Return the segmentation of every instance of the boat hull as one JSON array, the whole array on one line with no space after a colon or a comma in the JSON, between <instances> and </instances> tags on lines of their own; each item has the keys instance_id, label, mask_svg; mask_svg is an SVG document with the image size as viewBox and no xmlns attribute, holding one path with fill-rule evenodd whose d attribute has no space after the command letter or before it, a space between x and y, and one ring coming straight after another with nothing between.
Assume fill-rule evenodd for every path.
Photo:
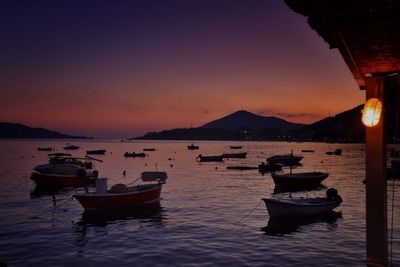
<instances>
[{"instance_id":1,"label":"boat hull","mask_svg":"<svg viewBox=\"0 0 400 267\"><path fill-rule=\"evenodd\" d=\"M85 154L92 155L104 155L106 151L107 150L89 150L85 152L87 153Z\"/></svg>"},{"instance_id":2,"label":"boat hull","mask_svg":"<svg viewBox=\"0 0 400 267\"><path fill-rule=\"evenodd\" d=\"M225 158L246 158L247 154L247 152L242 152L244 153L232 153L222 154L222 157Z\"/></svg>"},{"instance_id":3,"label":"boat hull","mask_svg":"<svg viewBox=\"0 0 400 267\"><path fill-rule=\"evenodd\" d=\"M280 174L272 173L271 175L275 184L276 187L283 188L304 188L316 186L320 185L322 181L326 179L329 175L328 173L321 173L317 172L319 173L309 173L287 174Z\"/></svg>"},{"instance_id":4,"label":"boat hull","mask_svg":"<svg viewBox=\"0 0 400 267\"><path fill-rule=\"evenodd\" d=\"M142 190L133 192L121 193L105 193L101 194L93 193L79 194L73 195L80 203L86 211L96 211L103 210L105 211L110 210L131 208L143 205L146 205L153 202L159 201L162 187L161 183Z\"/></svg>"},{"instance_id":5,"label":"boat hull","mask_svg":"<svg viewBox=\"0 0 400 267\"><path fill-rule=\"evenodd\" d=\"M268 212L271 217L282 216L310 216L314 215L323 214L331 211L340 205L342 201L340 198L333 200L328 200L323 198L319 199L312 199L316 202L298 202L291 200L267 199L264 198L263 200L267 208Z\"/></svg>"},{"instance_id":6,"label":"boat hull","mask_svg":"<svg viewBox=\"0 0 400 267\"><path fill-rule=\"evenodd\" d=\"M223 157L221 156L200 156L202 157L198 157L200 163L201 162L223 162Z\"/></svg>"},{"instance_id":7,"label":"boat hull","mask_svg":"<svg viewBox=\"0 0 400 267\"><path fill-rule=\"evenodd\" d=\"M31 176L31 178L36 184L38 188L45 189L57 189L69 187L84 187L91 184L94 184L98 174L96 171L92 173L81 177L70 175L47 174L34 172Z\"/></svg>"},{"instance_id":8,"label":"boat hull","mask_svg":"<svg viewBox=\"0 0 400 267\"><path fill-rule=\"evenodd\" d=\"M274 156L267 158L267 162L271 163L272 164L280 164L288 166L293 165L298 165L299 163L303 158L302 156L288 155L278 155Z\"/></svg>"}]
</instances>

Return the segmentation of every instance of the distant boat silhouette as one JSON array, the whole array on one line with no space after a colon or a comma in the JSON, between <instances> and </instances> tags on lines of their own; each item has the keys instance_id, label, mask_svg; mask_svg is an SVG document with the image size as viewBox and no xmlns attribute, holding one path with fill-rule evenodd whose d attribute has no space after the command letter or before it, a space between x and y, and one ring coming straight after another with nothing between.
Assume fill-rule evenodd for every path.
<instances>
[{"instance_id":1,"label":"distant boat silhouette","mask_svg":"<svg viewBox=\"0 0 400 267\"><path fill-rule=\"evenodd\" d=\"M199 146L192 144L190 145L189 145L186 147L190 150L195 150L199 149Z\"/></svg>"}]
</instances>

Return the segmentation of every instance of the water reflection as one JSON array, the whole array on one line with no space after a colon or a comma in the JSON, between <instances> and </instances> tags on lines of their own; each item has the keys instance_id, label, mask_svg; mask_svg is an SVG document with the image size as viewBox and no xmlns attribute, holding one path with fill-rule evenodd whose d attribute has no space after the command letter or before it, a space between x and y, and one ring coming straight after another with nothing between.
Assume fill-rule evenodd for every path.
<instances>
[{"instance_id":1,"label":"water reflection","mask_svg":"<svg viewBox=\"0 0 400 267\"><path fill-rule=\"evenodd\" d=\"M337 220L342 218L341 212L330 211L332 212L323 214L316 216L277 217L270 217L267 225L261 229L265 234L269 235L278 236L282 236L296 232L300 232L302 227L307 225L311 225L317 223L326 223L330 225L335 229Z\"/></svg>"},{"instance_id":2,"label":"water reflection","mask_svg":"<svg viewBox=\"0 0 400 267\"><path fill-rule=\"evenodd\" d=\"M160 224L162 222L163 214L163 209L159 201L153 203L139 207L135 207L127 209L120 209L104 211L84 211L82 214L81 220L77 223L82 225L87 224L98 226L105 226L109 224L119 220L140 219L147 219L148 222Z\"/></svg>"}]
</instances>

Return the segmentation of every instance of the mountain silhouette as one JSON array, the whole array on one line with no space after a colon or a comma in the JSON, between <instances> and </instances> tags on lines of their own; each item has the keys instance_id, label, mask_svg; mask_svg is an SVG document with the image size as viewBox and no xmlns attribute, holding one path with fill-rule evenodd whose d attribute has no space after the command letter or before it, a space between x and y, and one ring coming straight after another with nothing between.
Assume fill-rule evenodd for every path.
<instances>
[{"instance_id":1,"label":"mountain silhouette","mask_svg":"<svg viewBox=\"0 0 400 267\"><path fill-rule=\"evenodd\" d=\"M254 130L256 131L268 129L273 129L278 130L282 133L285 134L289 132L300 128L306 126L303 124L292 123L282 119L276 117L270 116L261 116L244 110L240 110L224 117L207 123L202 126L204 128L225 129L230 130Z\"/></svg>"},{"instance_id":2,"label":"mountain silhouette","mask_svg":"<svg viewBox=\"0 0 400 267\"><path fill-rule=\"evenodd\" d=\"M89 138L84 136L75 136L63 134L59 132L46 129L42 128L32 128L22 124L4 122L0 122L0 138L38 138L61 139L82 139Z\"/></svg>"}]
</instances>

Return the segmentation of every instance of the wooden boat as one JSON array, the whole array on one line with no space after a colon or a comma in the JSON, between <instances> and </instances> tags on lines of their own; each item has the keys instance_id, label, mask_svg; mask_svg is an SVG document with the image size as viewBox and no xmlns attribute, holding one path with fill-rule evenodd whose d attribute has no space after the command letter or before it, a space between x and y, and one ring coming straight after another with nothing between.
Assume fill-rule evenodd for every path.
<instances>
[{"instance_id":1,"label":"wooden boat","mask_svg":"<svg viewBox=\"0 0 400 267\"><path fill-rule=\"evenodd\" d=\"M144 153L126 152L124 153L124 157L146 157L146 154Z\"/></svg>"},{"instance_id":2,"label":"wooden boat","mask_svg":"<svg viewBox=\"0 0 400 267\"><path fill-rule=\"evenodd\" d=\"M302 150L301 151L301 152L310 153L312 153L316 151L314 150L304 149Z\"/></svg>"},{"instance_id":3,"label":"wooden boat","mask_svg":"<svg viewBox=\"0 0 400 267\"><path fill-rule=\"evenodd\" d=\"M105 188L101 188L101 186L96 185L96 192L74 194L74 196L80 203L86 211L98 211L121 210L144 205L154 202L159 201L161 192L162 186L166 181L168 175L164 172L143 172L140 179L144 182L156 182L158 183L142 184L126 187L128 186L121 184L114 185L109 191L105 183ZM108 178L102 178L104 182Z\"/></svg>"},{"instance_id":4,"label":"wooden boat","mask_svg":"<svg viewBox=\"0 0 400 267\"><path fill-rule=\"evenodd\" d=\"M280 173L276 173L272 172L271 175L276 186L282 188L305 188L310 187L317 186L325 179L330 175L328 173L318 172L314 172L292 173L288 173L284 174Z\"/></svg>"},{"instance_id":5,"label":"wooden boat","mask_svg":"<svg viewBox=\"0 0 400 267\"><path fill-rule=\"evenodd\" d=\"M49 154L49 163L36 166L30 178L35 182L38 187L43 188L55 189L67 187L79 187L94 183L95 180L98 176L98 171L94 170L92 160L98 160L93 158L80 158L70 157L70 154L59 153Z\"/></svg>"},{"instance_id":6,"label":"wooden boat","mask_svg":"<svg viewBox=\"0 0 400 267\"><path fill-rule=\"evenodd\" d=\"M202 156L200 153L196 159L197 159L201 162L221 162L223 161L223 157L222 155L212 156Z\"/></svg>"},{"instance_id":7,"label":"wooden boat","mask_svg":"<svg viewBox=\"0 0 400 267\"><path fill-rule=\"evenodd\" d=\"M54 149L51 147L38 147L37 150L40 151L51 151Z\"/></svg>"},{"instance_id":8,"label":"wooden boat","mask_svg":"<svg viewBox=\"0 0 400 267\"><path fill-rule=\"evenodd\" d=\"M246 158L247 154L247 152L243 152L239 153L226 153L222 154L222 157L225 158Z\"/></svg>"},{"instance_id":9,"label":"wooden boat","mask_svg":"<svg viewBox=\"0 0 400 267\"><path fill-rule=\"evenodd\" d=\"M258 167L252 166L228 166L227 169L236 170L254 170L259 169Z\"/></svg>"},{"instance_id":10,"label":"wooden boat","mask_svg":"<svg viewBox=\"0 0 400 267\"><path fill-rule=\"evenodd\" d=\"M73 145L69 145L63 148L66 150L76 150L80 148L79 146Z\"/></svg>"},{"instance_id":11,"label":"wooden boat","mask_svg":"<svg viewBox=\"0 0 400 267\"><path fill-rule=\"evenodd\" d=\"M86 154L90 154L103 155L105 154L106 150L102 149L98 149L100 150L88 150L87 149Z\"/></svg>"},{"instance_id":12,"label":"wooden boat","mask_svg":"<svg viewBox=\"0 0 400 267\"><path fill-rule=\"evenodd\" d=\"M292 154L289 154L285 155L277 155L267 158L267 162L268 162L272 164L293 165L299 164L299 162L304 158L301 156L297 156Z\"/></svg>"},{"instance_id":13,"label":"wooden boat","mask_svg":"<svg viewBox=\"0 0 400 267\"><path fill-rule=\"evenodd\" d=\"M230 146L231 149L242 149L242 146Z\"/></svg>"},{"instance_id":14,"label":"wooden boat","mask_svg":"<svg viewBox=\"0 0 400 267\"><path fill-rule=\"evenodd\" d=\"M199 148L199 146L192 144L190 145L189 145L186 147L190 150L198 150Z\"/></svg>"},{"instance_id":15,"label":"wooden boat","mask_svg":"<svg viewBox=\"0 0 400 267\"><path fill-rule=\"evenodd\" d=\"M282 169L282 165L280 164L273 164L269 163L265 164L263 161L262 163L258 165L258 167L259 171L263 173L264 172L271 172L278 171Z\"/></svg>"},{"instance_id":16,"label":"wooden boat","mask_svg":"<svg viewBox=\"0 0 400 267\"><path fill-rule=\"evenodd\" d=\"M342 198L338 194L336 189L331 188L326 191L326 198L304 198L292 199L294 198L284 199L265 198L261 199L265 202L270 217L283 216L309 216L323 214L331 211L342 203Z\"/></svg>"},{"instance_id":17,"label":"wooden boat","mask_svg":"<svg viewBox=\"0 0 400 267\"><path fill-rule=\"evenodd\" d=\"M153 148L143 148L143 151L154 151L157 149Z\"/></svg>"}]
</instances>

